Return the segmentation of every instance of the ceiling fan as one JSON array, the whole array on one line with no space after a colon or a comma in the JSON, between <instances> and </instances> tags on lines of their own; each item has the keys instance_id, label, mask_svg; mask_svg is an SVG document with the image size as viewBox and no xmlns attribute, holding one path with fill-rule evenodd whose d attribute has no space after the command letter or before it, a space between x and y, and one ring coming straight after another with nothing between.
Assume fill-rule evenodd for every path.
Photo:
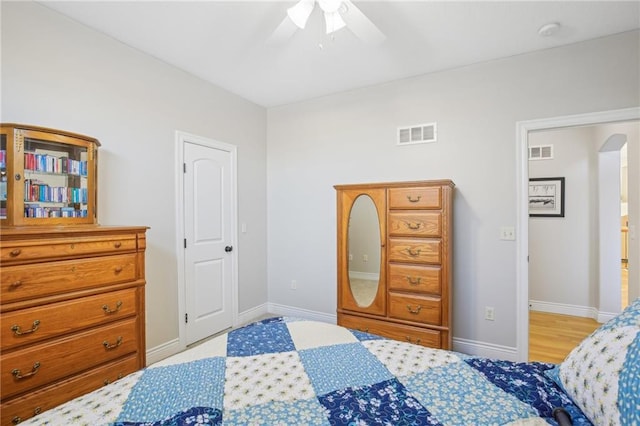
<instances>
[{"instance_id":1,"label":"ceiling fan","mask_svg":"<svg viewBox=\"0 0 640 426\"><path fill-rule=\"evenodd\" d=\"M300 0L295 5L287 9L287 15L276 29L269 39L269 43L281 43L289 39L297 30L305 28L307 22L317 3L324 15L326 34L332 33L346 27L359 38L367 43L378 44L385 40L385 35L349 0Z\"/></svg>"}]
</instances>

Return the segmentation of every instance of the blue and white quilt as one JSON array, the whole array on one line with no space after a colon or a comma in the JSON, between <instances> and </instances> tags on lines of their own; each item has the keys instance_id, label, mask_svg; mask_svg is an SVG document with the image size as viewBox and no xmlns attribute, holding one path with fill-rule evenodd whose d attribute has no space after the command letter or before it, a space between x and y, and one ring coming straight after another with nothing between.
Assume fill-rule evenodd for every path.
<instances>
[{"instance_id":1,"label":"blue and white quilt","mask_svg":"<svg viewBox=\"0 0 640 426\"><path fill-rule=\"evenodd\" d=\"M574 424L590 424L573 402L546 374L555 365L539 363L518 363L480 358L391 340L326 323L283 317L258 322L217 337L31 419L27 424L66 425L313 425L518 425L555 424L551 413L555 407L563 407L571 414Z\"/></svg>"}]
</instances>

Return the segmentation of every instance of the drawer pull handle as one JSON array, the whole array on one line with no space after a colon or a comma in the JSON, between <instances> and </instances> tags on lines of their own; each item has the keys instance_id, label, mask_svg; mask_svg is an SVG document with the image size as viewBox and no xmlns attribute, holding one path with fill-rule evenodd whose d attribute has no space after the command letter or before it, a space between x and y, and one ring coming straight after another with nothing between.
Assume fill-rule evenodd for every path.
<instances>
[{"instance_id":1,"label":"drawer pull handle","mask_svg":"<svg viewBox=\"0 0 640 426\"><path fill-rule=\"evenodd\" d=\"M109 379L105 379L103 383L105 384L103 385L107 385L113 382ZM123 376L123 374L121 373L119 374L118 375L116 379L117 380L121 379Z\"/></svg>"},{"instance_id":2,"label":"drawer pull handle","mask_svg":"<svg viewBox=\"0 0 640 426\"><path fill-rule=\"evenodd\" d=\"M406 338L407 342L412 343L414 343L411 338L412 337L406 336ZM421 343L421 339L419 337L415 342L416 344L420 344Z\"/></svg>"},{"instance_id":3,"label":"drawer pull handle","mask_svg":"<svg viewBox=\"0 0 640 426\"><path fill-rule=\"evenodd\" d=\"M19 380L23 379L28 378L35 375L38 372L41 365L38 361L33 366L31 372L27 373L23 375L19 369L14 369L12 370L12 374L15 378Z\"/></svg>"},{"instance_id":4,"label":"drawer pull handle","mask_svg":"<svg viewBox=\"0 0 640 426\"><path fill-rule=\"evenodd\" d=\"M11 257L15 257L21 254L21 249L15 249L11 251L10 254Z\"/></svg>"},{"instance_id":5,"label":"drawer pull handle","mask_svg":"<svg viewBox=\"0 0 640 426\"><path fill-rule=\"evenodd\" d=\"M119 347L122 343L123 339L122 336L119 336L115 344L111 344L107 341L106 340L103 342L103 346L107 349L109 350L112 349Z\"/></svg>"},{"instance_id":6,"label":"drawer pull handle","mask_svg":"<svg viewBox=\"0 0 640 426\"><path fill-rule=\"evenodd\" d=\"M120 242L115 242L114 245L115 248L120 248L122 245L122 243Z\"/></svg>"},{"instance_id":7,"label":"drawer pull handle","mask_svg":"<svg viewBox=\"0 0 640 426\"><path fill-rule=\"evenodd\" d=\"M363 332L368 333L369 330L368 327L363 329L359 328L358 327L358 331L359 331Z\"/></svg>"},{"instance_id":8,"label":"drawer pull handle","mask_svg":"<svg viewBox=\"0 0 640 426\"><path fill-rule=\"evenodd\" d=\"M20 417L18 416L16 416L12 418L12 424L15 425L19 424L24 420Z\"/></svg>"},{"instance_id":9,"label":"drawer pull handle","mask_svg":"<svg viewBox=\"0 0 640 426\"><path fill-rule=\"evenodd\" d=\"M41 407L36 407L34 410L34 415L37 415L41 413L42 411Z\"/></svg>"},{"instance_id":10,"label":"drawer pull handle","mask_svg":"<svg viewBox=\"0 0 640 426\"><path fill-rule=\"evenodd\" d=\"M10 290L13 290L18 288L22 286L22 282L19 280L10 284Z\"/></svg>"},{"instance_id":11,"label":"drawer pull handle","mask_svg":"<svg viewBox=\"0 0 640 426\"><path fill-rule=\"evenodd\" d=\"M117 300L115 309L110 309L108 305L106 305L106 304L102 306L102 310L107 314L110 314L118 312L121 308L123 303L122 301L118 301Z\"/></svg>"},{"instance_id":12,"label":"drawer pull handle","mask_svg":"<svg viewBox=\"0 0 640 426\"><path fill-rule=\"evenodd\" d=\"M406 278L410 285L420 285L421 281L421 277L414 278L410 276L406 276Z\"/></svg>"},{"instance_id":13,"label":"drawer pull handle","mask_svg":"<svg viewBox=\"0 0 640 426\"><path fill-rule=\"evenodd\" d=\"M23 331L19 325L13 325L11 328L15 336L24 335L32 333L36 331L39 327L40 321L36 319L33 323L32 328L28 330Z\"/></svg>"},{"instance_id":14,"label":"drawer pull handle","mask_svg":"<svg viewBox=\"0 0 640 426\"><path fill-rule=\"evenodd\" d=\"M417 222L413 223L411 222L407 222L407 225L409 229L414 230L419 230L422 224L421 222Z\"/></svg>"},{"instance_id":15,"label":"drawer pull handle","mask_svg":"<svg viewBox=\"0 0 640 426\"><path fill-rule=\"evenodd\" d=\"M407 309L409 312L410 313L416 315L421 311L422 307L421 305L418 305L417 308L414 309L410 306L412 305L407 305Z\"/></svg>"},{"instance_id":16,"label":"drawer pull handle","mask_svg":"<svg viewBox=\"0 0 640 426\"><path fill-rule=\"evenodd\" d=\"M116 274L119 274L121 271L122 273L123 267L121 266L117 266L114 271L115 271Z\"/></svg>"},{"instance_id":17,"label":"drawer pull handle","mask_svg":"<svg viewBox=\"0 0 640 426\"><path fill-rule=\"evenodd\" d=\"M407 195L407 197L408 201L412 203L416 203L420 201L421 197L419 194L416 198L413 198L411 195Z\"/></svg>"},{"instance_id":18,"label":"drawer pull handle","mask_svg":"<svg viewBox=\"0 0 640 426\"><path fill-rule=\"evenodd\" d=\"M421 249L417 249L415 250L411 248L407 248L406 250L410 256L414 257L418 257L420 255Z\"/></svg>"}]
</instances>

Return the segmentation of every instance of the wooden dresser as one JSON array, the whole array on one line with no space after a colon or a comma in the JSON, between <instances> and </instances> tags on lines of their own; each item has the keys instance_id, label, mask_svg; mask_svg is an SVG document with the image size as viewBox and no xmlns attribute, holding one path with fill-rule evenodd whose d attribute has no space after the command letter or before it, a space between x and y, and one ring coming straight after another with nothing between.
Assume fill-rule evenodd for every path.
<instances>
[{"instance_id":1,"label":"wooden dresser","mask_svg":"<svg viewBox=\"0 0 640 426\"><path fill-rule=\"evenodd\" d=\"M110 227L94 225L67 226L5 227L0 231L1 298L0 315L1 323L1 425L10 425L93 390L145 366L145 239L146 227Z\"/></svg>"},{"instance_id":2,"label":"wooden dresser","mask_svg":"<svg viewBox=\"0 0 640 426\"><path fill-rule=\"evenodd\" d=\"M446 180L336 186L338 210L338 324L350 328L435 348L452 349L451 324L452 202L453 182ZM379 259L374 247L368 247L363 253L357 252L359 236L350 234L359 228L355 222L361 219L354 217L355 206L360 197L364 197L377 213L378 223L371 226L371 231L379 234ZM360 273L354 272L356 262L361 256L367 263L380 262L378 281L372 303L362 303L354 292L358 289L352 286L353 277L373 277L375 272ZM376 253L375 258L371 258L372 251Z\"/></svg>"}]
</instances>

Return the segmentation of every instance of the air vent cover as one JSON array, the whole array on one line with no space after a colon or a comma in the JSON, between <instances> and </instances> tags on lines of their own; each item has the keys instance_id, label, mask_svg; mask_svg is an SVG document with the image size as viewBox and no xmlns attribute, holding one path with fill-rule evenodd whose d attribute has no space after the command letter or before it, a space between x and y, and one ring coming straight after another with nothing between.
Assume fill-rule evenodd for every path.
<instances>
[{"instance_id":1,"label":"air vent cover","mask_svg":"<svg viewBox=\"0 0 640 426\"><path fill-rule=\"evenodd\" d=\"M427 123L425 124L421 124L398 128L398 145L404 145L435 142L437 138L437 132L436 123Z\"/></svg>"},{"instance_id":2,"label":"air vent cover","mask_svg":"<svg viewBox=\"0 0 640 426\"><path fill-rule=\"evenodd\" d=\"M544 160L553 159L553 145L542 145L538 146L529 146L529 160Z\"/></svg>"}]
</instances>

